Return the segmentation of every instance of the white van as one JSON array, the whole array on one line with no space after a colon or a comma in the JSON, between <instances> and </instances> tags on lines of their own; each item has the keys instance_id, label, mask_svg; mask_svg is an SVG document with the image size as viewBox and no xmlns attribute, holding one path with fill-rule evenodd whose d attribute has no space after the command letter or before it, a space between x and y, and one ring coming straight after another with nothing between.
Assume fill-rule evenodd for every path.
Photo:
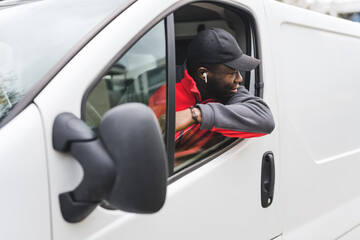
<instances>
[{"instance_id":1,"label":"white van","mask_svg":"<svg viewBox=\"0 0 360 240\"><path fill-rule=\"evenodd\" d=\"M49 1L19 1L11 7L5 0L0 3L0 224L0 239L227 239L274 239L279 240L308 239L360 239L360 136L360 70L358 58L360 50L360 24L293 7L273 0L224 0L202 1L180 0L115 0L89 1L53 0ZM275 119L276 127L272 134L261 138L245 139L222 138L198 155L183 155L185 160L175 166L174 128L176 67L184 62L188 43L201 30L210 27L221 27L233 34L245 52L261 60L260 67L243 75L245 87L252 93L263 98L270 107ZM152 111L147 107L149 96L165 83L168 90L162 106L167 112L164 139Z\"/></svg>"}]
</instances>

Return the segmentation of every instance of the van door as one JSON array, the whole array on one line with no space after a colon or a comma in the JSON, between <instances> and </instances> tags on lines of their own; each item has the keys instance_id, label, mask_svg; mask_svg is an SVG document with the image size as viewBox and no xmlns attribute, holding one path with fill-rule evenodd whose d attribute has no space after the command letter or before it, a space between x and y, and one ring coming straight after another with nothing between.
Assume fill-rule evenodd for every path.
<instances>
[{"instance_id":1,"label":"van door","mask_svg":"<svg viewBox=\"0 0 360 240\"><path fill-rule=\"evenodd\" d=\"M137 1L107 26L74 57L45 88L35 101L43 115L47 141L50 180L53 234L54 239L183 239L271 239L281 234L280 195L279 175L280 171L277 127L269 136L253 139L223 139L199 156L191 157L174 169L174 134L175 88L175 47L183 46L193 35L192 31L181 30L181 28L191 29L195 26L206 27L214 26L232 29L232 33L237 37L242 32L246 34L244 45L247 53L265 61L260 68L245 77L247 86L253 93L263 97L270 107L275 117L277 112L272 69L266 63L270 56L266 48L260 48L267 37L264 25L265 19L262 3L248 0L237 3L224 1L211 3L187 5L181 1ZM142 102L153 108L165 108L168 116L164 125L165 141L168 152L170 174L167 197L164 207L157 213L148 215L129 213L118 210L113 210L103 202L83 220L76 223L66 222L62 215L59 202L59 194L70 191L79 184L84 174L80 165L70 154L57 152L52 147L52 131L54 120L60 113L69 112L80 118L96 131L102 116L109 108L129 102ZM149 97L163 85L167 88L168 94L162 95L156 105L150 106ZM272 180L275 180L273 194L265 195ZM134 143L133 151L140 151ZM194 19L197 14L201 19ZM262 195L262 189L266 190Z\"/></svg>"},{"instance_id":2,"label":"van door","mask_svg":"<svg viewBox=\"0 0 360 240\"><path fill-rule=\"evenodd\" d=\"M267 22L269 31L272 31L271 40L273 51L273 62L277 74L276 78L279 100L279 116L281 128L280 143L280 154L282 158L282 184L283 195L286 202L284 206L284 239L338 239L353 230L356 237L356 228L360 222L360 199L359 190L360 176L358 172L360 165L359 159L360 155L359 147L360 141L356 133L360 131L359 122L360 118L357 110L360 106L360 99L358 91L360 84L358 78L360 71L354 53L360 51L360 33L358 24L333 17L301 9L274 1L265 1L267 14L271 20Z\"/></svg>"}]
</instances>

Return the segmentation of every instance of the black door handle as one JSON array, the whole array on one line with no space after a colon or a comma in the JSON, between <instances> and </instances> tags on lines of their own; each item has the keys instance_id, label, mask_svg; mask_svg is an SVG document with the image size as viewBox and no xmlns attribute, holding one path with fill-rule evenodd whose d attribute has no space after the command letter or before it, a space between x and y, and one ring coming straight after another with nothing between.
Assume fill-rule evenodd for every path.
<instances>
[{"instance_id":1,"label":"black door handle","mask_svg":"<svg viewBox=\"0 0 360 240\"><path fill-rule=\"evenodd\" d=\"M272 152L265 152L262 159L261 186L261 203L263 208L267 208L268 207L272 204L274 193L275 173L275 169L274 156Z\"/></svg>"}]
</instances>

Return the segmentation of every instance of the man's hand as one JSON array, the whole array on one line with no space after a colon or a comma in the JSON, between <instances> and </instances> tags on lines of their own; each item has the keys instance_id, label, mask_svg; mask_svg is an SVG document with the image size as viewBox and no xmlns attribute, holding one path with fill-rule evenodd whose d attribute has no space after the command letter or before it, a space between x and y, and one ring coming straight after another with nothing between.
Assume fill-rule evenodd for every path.
<instances>
[{"instance_id":1,"label":"man's hand","mask_svg":"<svg viewBox=\"0 0 360 240\"><path fill-rule=\"evenodd\" d=\"M175 129L176 127L176 132L183 130L195 123L194 119L192 118L192 114L190 108L184 110L176 112L176 124ZM197 118L200 124L202 121L202 115L200 109L196 108L194 108L194 110L196 113L198 117Z\"/></svg>"}]
</instances>

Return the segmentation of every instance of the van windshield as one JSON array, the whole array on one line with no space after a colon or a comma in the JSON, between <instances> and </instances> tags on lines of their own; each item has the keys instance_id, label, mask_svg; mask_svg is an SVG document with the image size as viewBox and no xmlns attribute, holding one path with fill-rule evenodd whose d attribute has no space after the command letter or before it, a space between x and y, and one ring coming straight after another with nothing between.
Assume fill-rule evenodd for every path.
<instances>
[{"instance_id":1,"label":"van windshield","mask_svg":"<svg viewBox=\"0 0 360 240\"><path fill-rule=\"evenodd\" d=\"M4 0L0 2L0 123L9 112L53 67L93 29L103 20L117 10L127 5L132 0L18 0Z\"/></svg>"}]
</instances>

